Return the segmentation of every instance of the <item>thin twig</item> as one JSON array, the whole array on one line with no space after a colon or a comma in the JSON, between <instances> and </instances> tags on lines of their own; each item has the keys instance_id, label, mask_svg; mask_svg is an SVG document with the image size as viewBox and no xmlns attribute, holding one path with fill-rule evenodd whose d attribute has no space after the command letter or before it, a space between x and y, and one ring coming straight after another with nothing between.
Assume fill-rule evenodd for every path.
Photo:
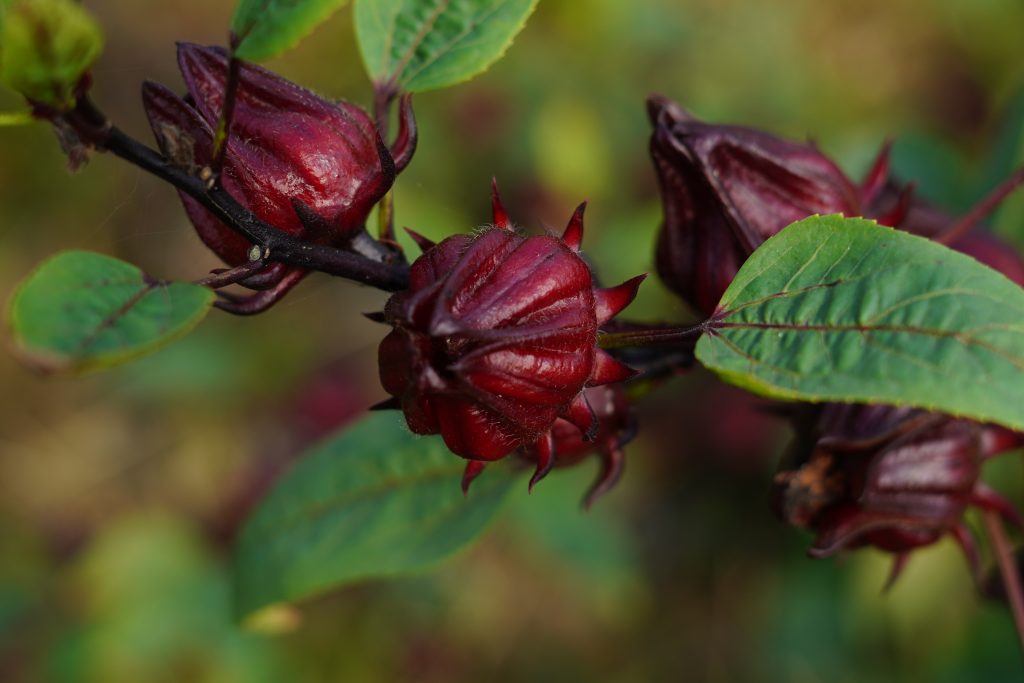
<instances>
[{"instance_id":1,"label":"thin twig","mask_svg":"<svg viewBox=\"0 0 1024 683\"><path fill-rule=\"evenodd\" d=\"M390 83L375 83L373 108L375 120L381 140L387 145L391 112L391 107L398 93ZM390 190L378 203L378 239L392 243L396 243L394 224L394 203L393 194Z\"/></svg>"},{"instance_id":2,"label":"thin twig","mask_svg":"<svg viewBox=\"0 0 1024 683\"><path fill-rule=\"evenodd\" d=\"M397 243L394 227L394 210L393 191L388 191L378 204L378 240L394 244Z\"/></svg>"},{"instance_id":3,"label":"thin twig","mask_svg":"<svg viewBox=\"0 0 1024 683\"><path fill-rule=\"evenodd\" d=\"M699 324L686 327L658 327L621 331L611 331L603 332L599 338L599 346L603 349L617 349L629 347L639 347L656 346L685 347L693 345L700 336L710 328L708 322L703 322Z\"/></svg>"},{"instance_id":4,"label":"thin twig","mask_svg":"<svg viewBox=\"0 0 1024 683\"><path fill-rule=\"evenodd\" d=\"M374 83L374 99L373 103L374 117L381 139L387 142L389 129L391 106L395 99L398 93L394 87L389 81L384 83Z\"/></svg>"},{"instance_id":5,"label":"thin twig","mask_svg":"<svg viewBox=\"0 0 1024 683\"><path fill-rule=\"evenodd\" d=\"M194 281L194 284L215 289L238 283L250 276L260 271L267 264L260 258L258 258L232 268L215 271L208 276L198 280ZM253 248L258 250L258 246Z\"/></svg>"},{"instance_id":6,"label":"thin twig","mask_svg":"<svg viewBox=\"0 0 1024 683\"><path fill-rule=\"evenodd\" d=\"M1021 647L1024 653L1024 590L1022 590L1020 573L1004 531L1001 519L998 512L986 510L982 512L990 542L999 567L1005 591L1012 613Z\"/></svg>"}]
</instances>

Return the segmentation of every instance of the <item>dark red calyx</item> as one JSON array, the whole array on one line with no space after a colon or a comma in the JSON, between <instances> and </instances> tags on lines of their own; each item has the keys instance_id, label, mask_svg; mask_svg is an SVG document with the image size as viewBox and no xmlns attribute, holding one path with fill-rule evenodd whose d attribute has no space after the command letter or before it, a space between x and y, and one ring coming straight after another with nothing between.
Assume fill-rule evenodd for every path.
<instances>
[{"instance_id":1,"label":"dark red calyx","mask_svg":"<svg viewBox=\"0 0 1024 683\"><path fill-rule=\"evenodd\" d=\"M588 508L615 485L621 477L624 463L623 447L636 435L636 421L621 384L613 384L586 388L570 407L571 419L564 417L557 418L551 428L551 454L533 447L523 448L524 458L540 464L545 456L549 457L550 465L556 468L572 466L593 455L600 459L600 469L597 478L583 498L583 507Z\"/></svg>"},{"instance_id":2,"label":"dark red calyx","mask_svg":"<svg viewBox=\"0 0 1024 683\"><path fill-rule=\"evenodd\" d=\"M579 406L585 402L584 388L626 380L633 372L597 347L598 328L633 301L641 277L608 289L595 288L589 267L577 252L582 235L582 206L574 215L563 236L524 236L514 231L495 192L493 226L474 234L453 236L428 249L411 265L409 289L392 296L385 306L385 321L394 327L379 347L380 376L384 389L399 400L410 429L418 434L441 434L451 451L471 461L469 480L482 469L476 463L498 460L521 446L531 446L548 455L538 458L538 476L553 464L554 453L549 447L552 428L561 417L576 424L583 419ZM582 430L591 430L590 411Z\"/></svg>"},{"instance_id":3,"label":"dark red calyx","mask_svg":"<svg viewBox=\"0 0 1024 683\"><path fill-rule=\"evenodd\" d=\"M872 546L898 555L893 580L912 549L933 543L947 534L959 541L974 568L977 564L973 541L961 518L970 505L996 510L1012 521L1019 520L1014 508L980 482L981 463L988 457L1020 444L1019 436L998 428L918 410L880 406L828 404L823 407L810 435L797 436L803 452L794 453L795 466L776 474L774 497L776 511L785 522L815 531L816 539L808 553L821 558L845 549Z\"/></svg>"},{"instance_id":4,"label":"dark red calyx","mask_svg":"<svg viewBox=\"0 0 1024 683\"><path fill-rule=\"evenodd\" d=\"M648 110L654 129L649 148L659 180L663 204L664 219L657 246L657 269L662 279L693 308L707 316L712 315L723 293L746 258L763 242L789 224L810 215L838 213L861 215L858 190L836 165L812 145L790 142L750 128L707 124L697 120L676 104L657 95L648 99Z\"/></svg>"},{"instance_id":5,"label":"dark red calyx","mask_svg":"<svg viewBox=\"0 0 1024 683\"><path fill-rule=\"evenodd\" d=\"M363 231L368 212L392 187L397 167L368 114L353 104L329 101L259 66L241 63L233 115L219 182L236 200L266 222L287 233L315 243L346 247L355 235ZM157 83L144 84L143 103L160 148L174 163L196 173L212 163L213 136L223 109L228 68L227 52L219 48L179 43L178 60L188 93L183 99ZM251 244L183 193L183 205L202 240L230 266L247 262ZM398 146L405 164L415 148L415 127L408 99L402 101ZM273 287L292 269L276 264L246 285L256 289Z\"/></svg>"},{"instance_id":6,"label":"dark red calyx","mask_svg":"<svg viewBox=\"0 0 1024 683\"><path fill-rule=\"evenodd\" d=\"M900 184L887 175L884 182L865 204L865 213L881 223L931 239L938 240L996 270L1019 285L1024 286L1024 259L1017 248L1005 240L980 228L985 215L999 204L1016 184L1016 176L1009 179L964 216L957 217L930 204L913 193L913 184ZM874 167L883 167L888 174L888 162L881 160L888 155L888 147L884 147ZM952 240L945 239L952 231L957 233Z\"/></svg>"},{"instance_id":7,"label":"dark red calyx","mask_svg":"<svg viewBox=\"0 0 1024 683\"><path fill-rule=\"evenodd\" d=\"M888 142L883 145L861 187L861 200L866 216L876 219L879 223L911 232L957 248L957 244L977 227L1014 192L1024 186L1024 168L1020 168L992 189L969 210L961 216L954 216L931 205L916 195L914 182L901 183L891 175L889 161L892 145Z\"/></svg>"}]
</instances>

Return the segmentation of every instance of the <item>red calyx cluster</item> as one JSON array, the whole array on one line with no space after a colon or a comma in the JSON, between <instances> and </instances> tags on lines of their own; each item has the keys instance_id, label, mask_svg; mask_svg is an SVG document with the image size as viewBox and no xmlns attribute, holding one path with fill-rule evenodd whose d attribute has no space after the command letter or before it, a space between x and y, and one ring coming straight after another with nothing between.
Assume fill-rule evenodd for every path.
<instances>
[{"instance_id":1,"label":"red calyx cluster","mask_svg":"<svg viewBox=\"0 0 1024 683\"><path fill-rule=\"evenodd\" d=\"M647 103L654 130L650 149L662 191L664 219L656 251L660 277L695 310L710 317L743 262L766 240L791 223L817 213L874 217L878 222L944 242L1024 285L1024 262L1015 249L986 233L971 230L1011 191L1024 181L1024 171L1012 176L963 217L956 220L913 196L913 184L900 185L890 177L888 144L884 146L864 180L857 185L812 145L786 141L753 129L702 123L667 98L652 96ZM787 523L813 530L818 535L809 553L820 558L843 549L869 545L897 554L892 580L898 575L910 551L950 534L958 540L976 568L974 545L961 516L972 505L995 510L1017 524L1020 520L1013 508L979 482L982 461L1024 442L1022 435L945 415L892 407L830 404L816 409L816 419L797 428L795 463L776 477L776 510Z\"/></svg>"},{"instance_id":2,"label":"red calyx cluster","mask_svg":"<svg viewBox=\"0 0 1024 683\"><path fill-rule=\"evenodd\" d=\"M808 554L823 558L844 549L871 546L896 554L889 585L896 580L912 550L933 543L949 533L960 543L977 577L979 564L973 539L961 517L970 505L996 511L1020 527L1021 518L1010 504L980 482L980 468L985 459L1023 444L1020 436L999 428L923 411L883 406L828 404L819 409L816 419L799 433L793 466L775 475L775 510L785 522L815 531L816 538Z\"/></svg>"},{"instance_id":3,"label":"red calyx cluster","mask_svg":"<svg viewBox=\"0 0 1024 683\"><path fill-rule=\"evenodd\" d=\"M622 381L634 373L598 347L598 329L632 301L643 276L609 289L596 288L588 264L578 255L583 235L583 204L577 209L562 236L522 236L514 230L495 190L493 194L493 225L472 235L455 235L435 245L418 237L424 252L411 266L409 289L392 296L379 319L394 327L378 348L383 388L395 398L389 404L402 409L410 430L420 434L440 434L453 452L469 461L463 483L466 488L487 462L497 460L526 445L538 461L531 487L551 469L556 459L556 431L569 424L592 440L600 430L587 388Z\"/></svg>"},{"instance_id":4,"label":"red calyx cluster","mask_svg":"<svg viewBox=\"0 0 1024 683\"><path fill-rule=\"evenodd\" d=\"M217 182L242 205L274 227L309 242L356 250L370 239L363 226L371 209L390 189L397 175L411 159L416 143L416 129L409 98L402 100L398 138L390 150L385 146L370 116L359 107L345 102L333 103L261 67L242 62L239 69L231 126ZM179 44L178 60L188 93L183 99L159 83L145 82L142 101L163 154L179 165L197 173L214 163L214 135L223 111L229 66L228 54L222 48ZM202 241L231 267L249 262L252 245L184 192L178 193ZM261 292L234 310L240 313L258 313L276 301L306 274L306 270L273 262L241 283Z\"/></svg>"},{"instance_id":5,"label":"red calyx cluster","mask_svg":"<svg viewBox=\"0 0 1024 683\"><path fill-rule=\"evenodd\" d=\"M1024 180L1021 172L1009 179L963 218L955 221L912 196L913 184L899 185L889 174L889 146L885 144L863 182L854 184L835 163L813 145L792 142L746 127L708 124L698 120L673 101L652 95L647 102L653 130L650 149L662 193L664 220L658 239L656 258L658 272L663 281L698 313L710 318L742 263L766 240L791 223L815 214L840 214L874 218L880 223L940 240L991 265L1024 278L1024 264L1015 253L995 237L970 231L1003 197ZM1006 259L1017 261L1011 268Z\"/></svg>"}]
</instances>

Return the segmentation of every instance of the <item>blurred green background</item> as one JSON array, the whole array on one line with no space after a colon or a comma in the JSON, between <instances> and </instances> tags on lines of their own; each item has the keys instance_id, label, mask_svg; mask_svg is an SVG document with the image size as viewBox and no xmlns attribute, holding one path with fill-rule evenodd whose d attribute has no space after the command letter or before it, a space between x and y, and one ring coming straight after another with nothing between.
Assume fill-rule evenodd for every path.
<instances>
[{"instance_id":1,"label":"blurred green background","mask_svg":"<svg viewBox=\"0 0 1024 683\"><path fill-rule=\"evenodd\" d=\"M587 515L577 505L597 463L554 473L528 498L523 485L482 541L427 576L351 587L274 616L256 633L230 623L226 555L237 523L278 472L308 444L382 395L375 378L374 349L382 330L357 314L381 306L383 294L315 275L268 314L248 320L213 314L194 334L154 356L109 373L77 379L41 378L0 354L0 682L270 681L1020 681L1024 670L1008 612L978 597L961 556L949 540L916 554L891 593L880 596L889 558L870 550L823 562L804 557L808 536L777 523L768 510L768 484L787 435L754 409L754 402L697 371L659 388L641 407L641 437L629 447L625 481ZM416 158L397 183L397 221L435 239L488 222L488 179L497 175L512 219L530 228L560 228L577 202L589 198L587 251L607 283L650 270L660 207L646 150L648 130L643 101L651 91L669 95L706 120L754 125L794 138L812 138L857 178L887 135L895 139L896 168L930 199L953 210L968 206L1024 159L1024 4L1018 0L875 0L756 2L745 0L544 0L503 61L473 82L415 98L422 138ZM197 278L218 263L192 233L173 191L134 168L102 155L72 177L48 127L0 128L0 291L5 297L34 264L59 248L86 247L133 261L160 277ZM107 30L107 51L95 70L95 98L123 128L149 140L138 96L144 78L179 87L173 41L223 42L233 5L230 0L95 0L87 3ZM326 95L369 103L347 8L270 67ZM681 321L690 315L649 279L629 317ZM1024 506L1024 472L1016 454L990 465L985 478ZM992 224L1012 240L1024 240L1024 195L1003 206ZM11 93L0 93L0 111L20 106Z\"/></svg>"}]
</instances>

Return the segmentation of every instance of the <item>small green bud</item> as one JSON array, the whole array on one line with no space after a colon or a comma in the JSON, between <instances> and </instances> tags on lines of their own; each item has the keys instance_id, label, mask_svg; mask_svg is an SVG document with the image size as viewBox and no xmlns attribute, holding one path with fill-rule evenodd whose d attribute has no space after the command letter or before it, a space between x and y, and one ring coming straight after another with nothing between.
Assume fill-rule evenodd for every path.
<instances>
[{"instance_id":1,"label":"small green bud","mask_svg":"<svg viewBox=\"0 0 1024 683\"><path fill-rule=\"evenodd\" d=\"M102 51L103 34L95 19L74 0L0 0L0 81L35 102L59 109L68 109L74 105L76 90Z\"/></svg>"}]
</instances>

